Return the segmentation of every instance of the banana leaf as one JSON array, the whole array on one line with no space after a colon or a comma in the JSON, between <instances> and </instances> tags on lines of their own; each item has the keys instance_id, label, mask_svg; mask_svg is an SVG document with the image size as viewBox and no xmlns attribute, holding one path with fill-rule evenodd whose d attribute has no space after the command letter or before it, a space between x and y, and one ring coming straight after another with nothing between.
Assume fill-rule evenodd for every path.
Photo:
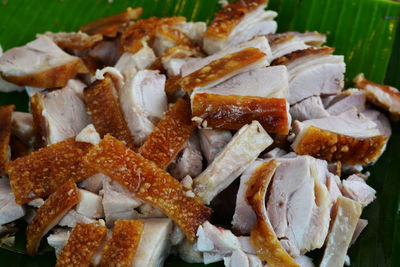
<instances>
[{"instance_id":1,"label":"banana leaf","mask_svg":"<svg viewBox=\"0 0 400 267\"><path fill-rule=\"evenodd\" d=\"M381 0L270 0L269 9L277 11L278 31L298 30L297 31L316 30L328 34L328 45L336 47L336 54L345 54L347 67L346 84L350 87L352 78L360 72L364 72L366 77L376 82L389 84L400 87L400 2ZM98 18L120 12L129 6L133 7L140 6L144 8L143 17L180 15L188 18L188 20L209 22L220 7L217 0L60 0L1 0L0 5L0 43L4 50L23 44L35 38L36 33L48 31L75 31L81 25ZM400 266L400 168L398 151L400 151L400 125L393 124L393 135L385 153L374 166L370 167L371 176L367 182L377 190L377 199L364 210L362 217L369 220L369 224L356 243L348 250L352 266ZM40 255L32 258L24 255L24 233L21 229L16 238L16 244L14 248L0 249L0 266L54 266L55 262L54 252L46 246ZM24 111L28 110L28 99L25 93L14 93L10 94L0 94L0 105L15 103L18 110ZM203 266L198 264L188 264L175 257L169 257L165 266ZM318 253L313 253L315 263L318 264ZM209 266L224 266L220 262ZM25 228L21 223L20 228Z\"/></svg>"}]
</instances>

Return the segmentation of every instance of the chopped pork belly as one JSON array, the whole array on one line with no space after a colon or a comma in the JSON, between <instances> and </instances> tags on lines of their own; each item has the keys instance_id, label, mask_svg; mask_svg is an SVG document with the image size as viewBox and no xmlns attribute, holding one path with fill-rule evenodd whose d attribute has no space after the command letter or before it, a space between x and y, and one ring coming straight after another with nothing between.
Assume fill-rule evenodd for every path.
<instances>
[{"instance_id":1,"label":"chopped pork belly","mask_svg":"<svg viewBox=\"0 0 400 267\"><path fill-rule=\"evenodd\" d=\"M84 50L90 48L98 42L103 41L103 35L99 34L88 35L87 33L79 32L59 32L55 33L51 32L46 32L43 34L37 34L36 37L40 39L40 36L45 36L51 39L55 43L62 49L69 49Z\"/></svg>"},{"instance_id":2,"label":"chopped pork belly","mask_svg":"<svg viewBox=\"0 0 400 267\"><path fill-rule=\"evenodd\" d=\"M286 65L289 73L289 92L288 103L293 104L314 95L337 94L343 89L344 83L344 74L345 70L344 57L331 55L335 49L327 47L323 47L321 48L310 48L303 50L295 51L272 62L271 65Z\"/></svg>"},{"instance_id":3,"label":"chopped pork belly","mask_svg":"<svg viewBox=\"0 0 400 267\"><path fill-rule=\"evenodd\" d=\"M392 116L392 118L396 121L400 119L400 93L397 88L385 85L378 84L370 81L365 78L364 74L359 74L354 80L357 87L365 90L368 101L388 111Z\"/></svg>"},{"instance_id":4,"label":"chopped pork belly","mask_svg":"<svg viewBox=\"0 0 400 267\"><path fill-rule=\"evenodd\" d=\"M200 144L203 154L207 160L208 164L210 164L229 142L232 138L232 133L227 130L219 130L203 129L199 129Z\"/></svg>"},{"instance_id":5,"label":"chopped pork belly","mask_svg":"<svg viewBox=\"0 0 400 267\"><path fill-rule=\"evenodd\" d=\"M275 173L274 178L270 187L271 192L267 204L267 209L268 217L277 236L281 241L287 251L294 257L316 248L321 248L324 243L329 228L330 212L330 196L325 185L319 176L317 163L313 158L305 156L297 156L299 157L283 160ZM327 171L326 164L324 169Z\"/></svg>"},{"instance_id":6,"label":"chopped pork belly","mask_svg":"<svg viewBox=\"0 0 400 267\"><path fill-rule=\"evenodd\" d=\"M103 180L108 178L104 175L105 174L99 173L92 176L91 176L84 180L79 183L79 187L87 190L96 194L100 193L99 192L103 187Z\"/></svg>"},{"instance_id":7,"label":"chopped pork belly","mask_svg":"<svg viewBox=\"0 0 400 267\"><path fill-rule=\"evenodd\" d=\"M79 189L80 197L80 201L75 208L77 212L81 214L90 218L96 219L104 217L104 215L102 203L102 197L89 191Z\"/></svg>"},{"instance_id":8,"label":"chopped pork belly","mask_svg":"<svg viewBox=\"0 0 400 267\"><path fill-rule=\"evenodd\" d=\"M14 135L25 144L30 146L33 145L34 141L33 118L32 114L23 112L14 111L12 114L11 129L11 133Z\"/></svg>"},{"instance_id":9,"label":"chopped pork belly","mask_svg":"<svg viewBox=\"0 0 400 267\"><path fill-rule=\"evenodd\" d=\"M139 245L137 249L135 257L134 256L133 266L137 267L148 266L162 266L165 260L169 253L170 247L170 243L169 236L172 230L173 224L170 219L147 219L144 224L144 228Z\"/></svg>"},{"instance_id":10,"label":"chopped pork belly","mask_svg":"<svg viewBox=\"0 0 400 267\"><path fill-rule=\"evenodd\" d=\"M271 55L272 56L270 47L266 38L264 37L257 37L251 40L230 48L222 50L214 54L204 58L190 60L181 67L181 73L182 77L186 76L200 69L209 64L213 61L219 60L227 55L235 53L240 51L244 49L253 47L258 49L267 55L269 65Z\"/></svg>"},{"instance_id":11,"label":"chopped pork belly","mask_svg":"<svg viewBox=\"0 0 400 267\"><path fill-rule=\"evenodd\" d=\"M320 266L323 267L340 267L344 265L347 252L361 214L361 205L357 202L344 197L339 197L336 204L333 208L334 217L332 219L332 225L326 241L326 245L323 257Z\"/></svg>"},{"instance_id":12,"label":"chopped pork belly","mask_svg":"<svg viewBox=\"0 0 400 267\"><path fill-rule=\"evenodd\" d=\"M376 123L378 129L382 135L388 137L389 139L392 133L391 125L389 119L382 113L376 110L371 109L367 109L362 112L362 116L363 115L371 120L375 123Z\"/></svg>"},{"instance_id":13,"label":"chopped pork belly","mask_svg":"<svg viewBox=\"0 0 400 267\"><path fill-rule=\"evenodd\" d=\"M171 48L164 52L161 58L162 63L163 67L166 70L168 77L180 75L181 71L181 67L187 62L192 60L196 60L196 58L201 58L205 55L196 47L189 46L185 45L180 45Z\"/></svg>"},{"instance_id":14,"label":"chopped pork belly","mask_svg":"<svg viewBox=\"0 0 400 267\"><path fill-rule=\"evenodd\" d=\"M54 233L50 234L47 238L47 241L49 245L55 249L55 252L57 258L61 252L61 251L66 244L68 240L70 235L70 231L68 230L59 230Z\"/></svg>"},{"instance_id":15,"label":"chopped pork belly","mask_svg":"<svg viewBox=\"0 0 400 267\"><path fill-rule=\"evenodd\" d=\"M364 179L356 174L350 176L346 179L342 181L342 186L341 191L345 197L347 197L353 200L358 202L364 207L370 204L375 198L376 191L366 183Z\"/></svg>"},{"instance_id":16,"label":"chopped pork belly","mask_svg":"<svg viewBox=\"0 0 400 267\"><path fill-rule=\"evenodd\" d=\"M23 217L25 214L25 209L21 206L17 204L8 179L4 177L0 179L0 225L3 225L14 221L18 219Z\"/></svg>"},{"instance_id":17,"label":"chopped pork belly","mask_svg":"<svg viewBox=\"0 0 400 267\"><path fill-rule=\"evenodd\" d=\"M309 120L301 122L295 121L293 128L296 134L296 138L291 146L297 154L306 154L330 161L334 161L339 160L343 163L353 165L370 163L376 161L383 152L389 137L382 135L376 123L369 119L364 115L357 112L356 107L337 116L332 116L324 118Z\"/></svg>"},{"instance_id":18,"label":"chopped pork belly","mask_svg":"<svg viewBox=\"0 0 400 267\"><path fill-rule=\"evenodd\" d=\"M203 90L214 86L238 74L259 68L265 67L269 65L267 55L258 48L251 47L245 48L239 51L225 56L216 60L212 61L207 65L181 78L180 84L184 91L189 91L202 88Z\"/></svg>"},{"instance_id":19,"label":"chopped pork belly","mask_svg":"<svg viewBox=\"0 0 400 267\"><path fill-rule=\"evenodd\" d=\"M357 89L349 89L347 90L342 92L342 94L335 96L329 103L326 107L326 110L330 115L335 116L347 111L353 108L354 107L356 107L359 112L363 112L365 110L366 102L366 98L365 94L361 91Z\"/></svg>"},{"instance_id":20,"label":"chopped pork belly","mask_svg":"<svg viewBox=\"0 0 400 267\"><path fill-rule=\"evenodd\" d=\"M131 133L135 145L138 146L142 145L146 139L153 131L155 126L162 117L167 108L167 99L164 88L166 79L164 75L159 74L158 71L146 70L141 70L132 78L127 80L124 86L119 91L119 101L126 121Z\"/></svg>"},{"instance_id":21,"label":"chopped pork belly","mask_svg":"<svg viewBox=\"0 0 400 267\"><path fill-rule=\"evenodd\" d=\"M168 170L172 176L180 180L184 178L185 176L190 175L191 177L195 177L199 175L202 171L203 163L203 158L201 153L200 146L199 138L197 133L193 133L189 138L189 139L185 144L172 163L168 166Z\"/></svg>"},{"instance_id":22,"label":"chopped pork belly","mask_svg":"<svg viewBox=\"0 0 400 267\"><path fill-rule=\"evenodd\" d=\"M26 235L27 239L26 248L28 255L35 255L37 252L42 238L50 229L54 227L69 210L80 201L80 197L78 189L73 181L69 180L69 181L60 187L59 187L57 191L53 193L37 211L33 220L31 221L26 229Z\"/></svg>"},{"instance_id":23,"label":"chopped pork belly","mask_svg":"<svg viewBox=\"0 0 400 267\"><path fill-rule=\"evenodd\" d=\"M248 164L254 161L260 153L270 145L273 141L271 138L263 128L257 121L253 121L251 124L243 126L208 167L199 176L194 179L194 192L201 197L204 203L209 204L213 198L227 187L244 171Z\"/></svg>"},{"instance_id":24,"label":"chopped pork belly","mask_svg":"<svg viewBox=\"0 0 400 267\"><path fill-rule=\"evenodd\" d=\"M11 49L5 52L0 58L0 72L2 77L6 80L15 84L47 88L52 88L65 86L70 78L74 78L77 73L86 73L87 71L80 58L68 55L63 51L49 38L43 36L23 46Z\"/></svg>"},{"instance_id":25,"label":"chopped pork belly","mask_svg":"<svg viewBox=\"0 0 400 267\"><path fill-rule=\"evenodd\" d=\"M90 35L99 34L103 35L107 37L116 37L125 24L140 17L143 12L143 9L139 7L134 9L128 7L124 12L110 16L101 18L90 23L80 27L80 30Z\"/></svg>"},{"instance_id":26,"label":"chopped pork belly","mask_svg":"<svg viewBox=\"0 0 400 267\"><path fill-rule=\"evenodd\" d=\"M268 34L276 32L277 24L273 19L277 16L277 13L272 11L265 11L268 2L264 0L246 0L231 3L215 14L214 19L208 27L203 40L203 49L209 54L213 54L223 49L246 41L255 36Z\"/></svg>"},{"instance_id":27,"label":"chopped pork belly","mask_svg":"<svg viewBox=\"0 0 400 267\"><path fill-rule=\"evenodd\" d=\"M82 93L85 86L83 83L78 80L70 80L64 88L46 93L42 92L38 93L31 98L31 111L33 115L34 131L35 129L37 143L43 145L49 145L57 143L77 135L81 130L91 123L91 120L84 103Z\"/></svg>"},{"instance_id":28,"label":"chopped pork belly","mask_svg":"<svg viewBox=\"0 0 400 267\"><path fill-rule=\"evenodd\" d=\"M261 97L278 98L286 98L288 95L289 84L288 86L288 74L285 66L274 66L272 67L262 68L239 74L224 82L210 88L195 90L191 96L192 101L195 94L198 93L209 93L221 95L260 96Z\"/></svg>"},{"instance_id":29,"label":"chopped pork belly","mask_svg":"<svg viewBox=\"0 0 400 267\"><path fill-rule=\"evenodd\" d=\"M77 223L86 224L94 223L96 221L88 217L77 212L76 210L72 209L66 213L59 222L58 224L59 226L72 228L76 226Z\"/></svg>"},{"instance_id":30,"label":"chopped pork belly","mask_svg":"<svg viewBox=\"0 0 400 267\"><path fill-rule=\"evenodd\" d=\"M318 96L312 96L298 103L297 103L290 108L290 114L293 120L303 121L313 119L321 118L325 117L329 117L330 115L325 109L322 102L321 98Z\"/></svg>"},{"instance_id":31,"label":"chopped pork belly","mask_svg":"<svg viewBox=\"0 0 400 267\"><path fill-rule=\"evenodd\" d=\"M100 136L97 132L93 124L89 124L76 136L75 141L80 142L84 142L89 143L93 145L97 145L100 141Z\"/></svg>"},{"instance_id":32,"label":"chopped pork belly","mask_svg":"<svg viewBox=\"0 0 400 267\"><path fill-rule=\"evenodd\" d=\"M74 228L70 234L67 244L63 248L57 260L56 267L69 266L90 266L91 261L94 255L98 249L101 245L107 234L107 228L103 226L96 223L90 224L77 224Z\"/></svg>"},{"instance_id":33,"label":"chopped pork belly","mask_svg":"<svg viewBox=\"0 0 400 267\"><path fill-rule=\"evenodd\" d=\"M6 166L9 160L10 156L10 150L9 146L12 126L12 117L13 111L16 107L13 105L10 105L6 106L0 106L0 175L6 174Z\"/></svg>"},{"instance_id":34,"label":"chopped pork belly","mask_svg":"<svg viewBox=\"0 0 400 267\"><path fill-rule=\"evenodd\" d=\"M87 56L83 57L83 59L90 70L92 72L96 70L105 66L113 66L117 62L120 57L118 50L119 44L119 39L113 39L109 40L104 40L98 43L93 47L89 51ZM95 65L92 68L91 65Z\"/></svg>"}]
</instances>

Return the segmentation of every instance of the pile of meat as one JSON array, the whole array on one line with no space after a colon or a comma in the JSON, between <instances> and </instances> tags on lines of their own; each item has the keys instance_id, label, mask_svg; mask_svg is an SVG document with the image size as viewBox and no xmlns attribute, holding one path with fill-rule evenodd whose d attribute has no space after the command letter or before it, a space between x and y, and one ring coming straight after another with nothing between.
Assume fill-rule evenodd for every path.
<instances>
[{"instance_id":1,"label":"pile of meat","mask_svg":"<svg viewBox=\"0 0 400 267\"><path fill-rule=\"evenodd\" d=\"M17 112L13 105L0 107L0 228L3 246L12 244L15 221L21 218L26 221L26 254L37 255L42 239L55 248L58 266L162 266L167 255L174 254L188 262L207 263L223 261L226 266L341 266L348 261L347 250L369 222L360 218L362 210L375 199L375 191L366 182L369 175L363 168L376 162L384 151L391 133L391 127L385 113L395 120L400 117L400 94L395 88L370 82L361 74L354 79L356 88L344 89L345 57L333 54L334 48L322 46L327 36L314 32L289 32L277 34L276 12L266 10L267 0L244 0L224 5L209 26L202 22L188 22L182 17L137 19L143 12L139 7L83 25L78 32L44 33L28 44L5 51L0 58L0 90L5 92L26 90L30 98L30 113ZM311 260L306 253L316 249L323 249L323 258Z\"/></svg>"}]
</instances>

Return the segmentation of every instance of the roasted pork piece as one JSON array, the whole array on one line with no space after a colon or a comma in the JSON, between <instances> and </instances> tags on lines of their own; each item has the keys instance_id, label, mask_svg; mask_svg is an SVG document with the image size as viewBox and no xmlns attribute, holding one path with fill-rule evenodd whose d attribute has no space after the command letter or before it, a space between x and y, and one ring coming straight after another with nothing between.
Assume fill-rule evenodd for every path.
<instances>
[{"instance_id":1,"label":"roasted pork piece","mask_svg":"<svg viewBox=\"0 0 400 267\"><path fill-rule=\"evenodd\" d=\"M14 221L18 219L23 217L25 214L25 208L22 206L18 205L15 201L15 197L13 193L8 179L4 177L3 177L1 178L0 179L0 225L2 226L6 224Z\"/></svg>"},{"instance_id":2,"label":"roasted pork piece","mask_svg":"<svg viewBox=\"0 0 400 267\"><path fill-rule=\"evenodd\" d=\"M0 74L5 80L18 85L39 87L46 88L53 88L65 86L70 78L74 78L77 73L87 73L87 69L83 64L80 58L69 55L63 51L50 39L44 36L42 36L24 46L11 49L6 51L0 58Z\"/></svg>"},{"instance_id":3,"label":"roasted pork piece","mask_svg":"<svg viewBox=\"0 0 400 267\"><path fill-rule=\"evenodd\" d=\"M255 36L272 33L275 33L278 24L273 20L277 15L277 13L272 11L265 11L268 1L262 0L245 0L231 3L215 14L214 20L210 24L206 30L203 42L204 50L209 54L213 54L221 50L246 41Z\"/></svg>"},{"instance_id":4,"label":"roasted pork piece","mask_svg":"<svg viewBox=\"0 0 400 267\"><path fill-rule=\"evenodd\" d=\"M1 106L0 109L0 164L0 175L6 174L6 166L9 160L9 159L11 152L9 148L10 136L11 136L12 114L15 107L14 105L11 105L7 106Z\"/></svg>"}]
</instances>

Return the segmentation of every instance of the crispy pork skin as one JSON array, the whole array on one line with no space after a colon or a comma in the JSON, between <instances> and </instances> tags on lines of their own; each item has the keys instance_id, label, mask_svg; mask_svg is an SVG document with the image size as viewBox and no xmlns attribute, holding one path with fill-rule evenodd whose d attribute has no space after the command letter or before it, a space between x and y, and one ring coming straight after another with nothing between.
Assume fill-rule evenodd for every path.
<instances>
[{"instance_id":1,"label":"crispy pork skin","mask_svg":"<svg viewBox=\"0 0 400 267\"><path fill-rule=\"evenodd\" d=\"M87 73L87 69L83 64L80 58L69 55L63 51L50 39L44 36L42 36L24 46L11 49L5 52L0 58L0 71L1 75L5 80L18 85L39 87L46 88L53 88L65 86L70 78L74 78L77 73Z\"/></svg>"}]
</instances>

